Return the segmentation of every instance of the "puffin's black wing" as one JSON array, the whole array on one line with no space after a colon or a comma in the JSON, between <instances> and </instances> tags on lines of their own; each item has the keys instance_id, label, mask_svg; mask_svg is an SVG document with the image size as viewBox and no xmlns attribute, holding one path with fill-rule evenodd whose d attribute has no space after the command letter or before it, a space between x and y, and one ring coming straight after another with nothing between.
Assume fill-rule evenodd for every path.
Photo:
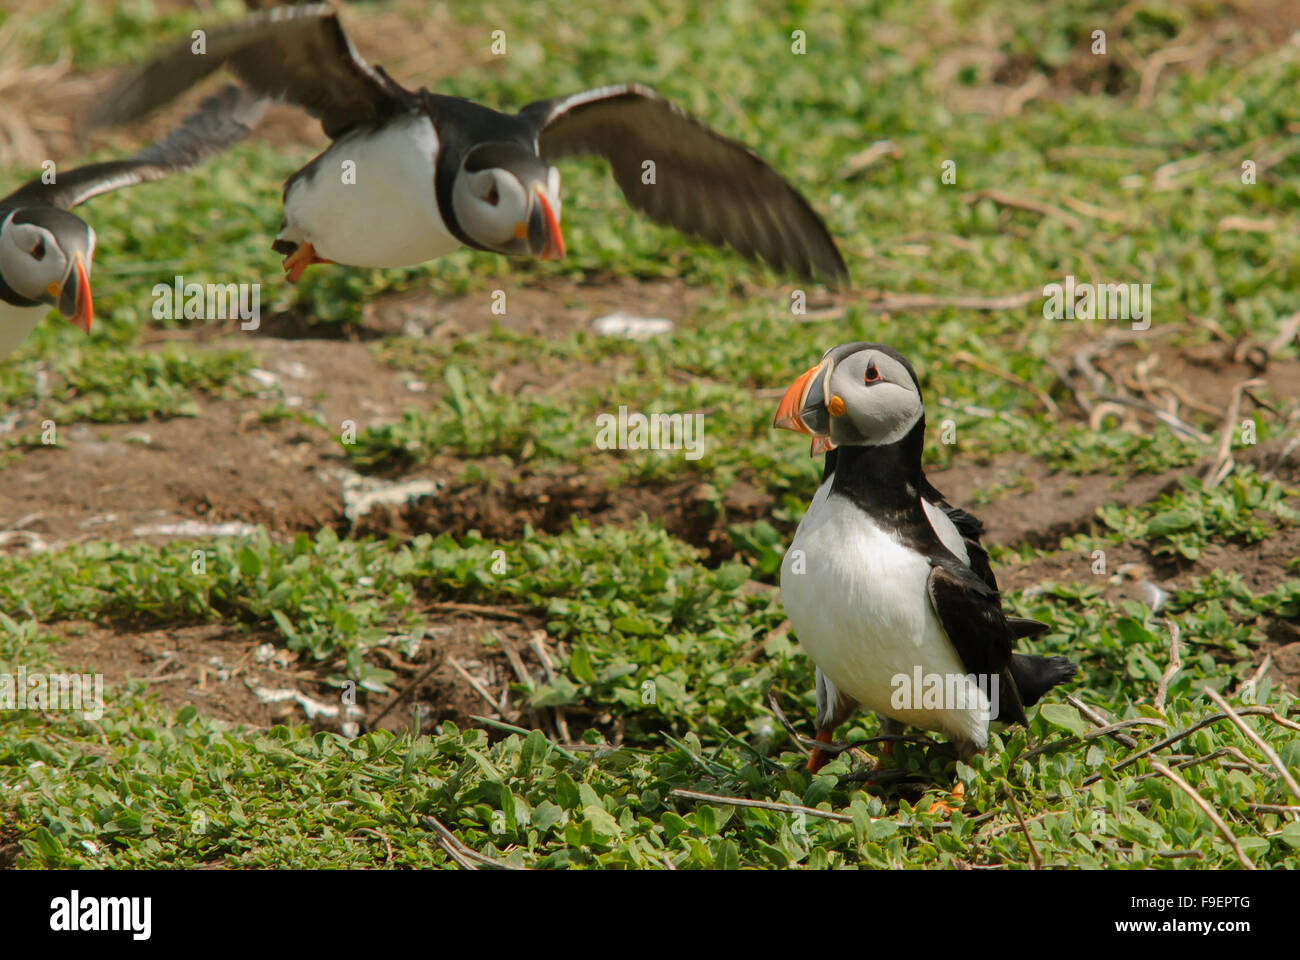
<instances>
[{"instance_id":1,"label":"puffin's black wing","mask_svg":"<svg viewBox=\"0 0 1300 960\"><path fill-rule=\"evenodd\" d=\"M1001 607L1000 595L980 579L972 570L954 557L932 558L927 589L931 603L943 626L966 668L974 674L1000 674L1010 660L1012 651L1011 634Z\"/></svg>"},{"instance_id":2,"label":"puffin's black wing","mask_svg":"<svg viewBox=\"0 0 1300 960\"><path fill-rule=\"evenodd\" d=\"M538 153L547 161L580 153L604 156L629 203L655 220L718 245L728 244L746 256L761 258L777 270L787 270L811 280L817 272L834 284L848 283L848 270L822 220L796 190L747 147L716 133L650 89L637 85L616 85L529 104L519 114L535 128ZM654 161L654 183L649 180L647 161Z\"/></svg>"},{"instance_id":3,"label":"puffin's black wing","mask_svg":"<svg viewBox=\"0 0 1300 960\"><path fill-rule=\"evenodd\" d=\"M90 121L95 125L122 123L142 116L171 100L224 64L257 94L293 103L320 119L325 134L333 139L354 126L378 123L410 94L379 68L370 66L356 51L338 21L335 10L323 3L276 8L233 24L205 31L203 53L197 52L198 39L187 39L122 81L99 104Z\"/></svg>"},{"instance_id":4,"label":"puffin's black wing","mask_svg":"<svg viewBox=\"0 0 1300 960\"><path fill-rule=\"evenodd\" d=\"M258 123L267 102L235 86L228 86L202 102L200 106L164 138L126 159L92 164L64 172L56 170L54 182L47 184L38 179L28 183L0 201L0 207L46 204L67 210L97 195L117 189L159 179L181 169L192 166L225 149L242 138Z\"/></svg>"},{"instance_id":5,"label":"puffin's black wing","mask_svg":"<svg viewBox=\"0 0 1300 960\"><path fill-rule=\"evenodd\" d=\"M920 484L920 493L923 499L927 500L943 510L963 538L969 558L970 567L979 578L995 592L999 589L993 573L987 552L980 542L984 529L980 520L972 514L950 504L941 492L932 485L923 473Z\"/></svg>"},{"instance_id":6,"label":"puffin's black wing","mask_svg":"<svg viewBox=\"0 0 1300 960\"><path fill-rule=\"evenodd\" d=\"M941 558L933 561L927 584L929 599L949 639L967 670L978 677L998 677L998 710L993 720L1026 724L1025 705L1033 706L1049 689L1075 676L1076 666L1063 656L1042 657L1011 653L1013 639L1041 632L1047 627L1035 621L1004 617L999 594L956 558Z\"/></svg>"},{"instance_id":7,"label":"puffin's black wing","mask_svg":"<svg viewBox=\"0 0 1300 960\"><path fill-rule=\"evenodd\" d=\"M984 529L981 521L971 513L951 505L923 474L920 483L922 497L942 509L952 522L962 537L968 556L970 569L987 586L997 593L999 588L992 568L987 550L982 546L981 539ZM1005 619L1015 639L1034 637L1048 630L1050 625L1032 619L1010 616Z\"/></svg>"}]
</instances>

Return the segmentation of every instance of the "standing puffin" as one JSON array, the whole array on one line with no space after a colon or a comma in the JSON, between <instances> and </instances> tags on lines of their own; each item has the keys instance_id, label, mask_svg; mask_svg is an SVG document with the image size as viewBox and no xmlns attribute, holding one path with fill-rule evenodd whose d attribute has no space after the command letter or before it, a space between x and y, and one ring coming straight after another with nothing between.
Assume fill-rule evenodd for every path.
<instances>
[{"instance_id":1,"label":"standing puffin","mask_svg":"<svg viewBox=\"0 0 1300 960\"><path fill-rule=\"evenodd\" d=\"M835 347L791 385L779 405L774 426L814 435L814 449L829 449L823 482L798 528L781 567L781 593L786 612L802 644L817 665L817 740L829 744L835 729L860 707L877 712L889 733L906 724L948 735L963 758L986 748L990 721L1028 723L1023 709L1036 703L1050 688L1074 676L1075 666L1064 657L1038 657L1012 653L1013 641L1048 629L1043 623L1005 616L986 550L979 544L980 524L973 516L950 506L924 476L921 461L924 438L924 412L919 381L910 363L896 350L878 343L852 342ZM935 677L942 694L932 699L915 686L918 677L933 691ZM808 761L814 772L828 760L819 748Z\"/></svg>"},{"instance_id":2,"label":"standing puffin","mask_svg":"<svg viewBox=\"0 0 1300 960\"><path fill-rule=\"evenodd\" d=\"M93 164L55 174L52 183L37 178L0 200L0 359L8 355L22 343L50 307L57 307L61 315L89 333L93 315L90 275L96 239L94 229L68 210L89 199L116 189L158 179L192 165L238 141L256 124L266 104L236 86L228 86L202 103L198 109L164 139L125 159Z\"/></svg>"},{"instance_id":3,"label":"standing puffin","mask_svg":"<svg viewBox=\"0 0 1300 960\"><path fill-rule=\"evenodd\" d=\"M627 200L653 219L811 280L818 274L834 285L847 282L847 269L823 222L799 193L748 148L713 131L646 87L624 83L528 104L517 114L502 113L465 99L406 89L360 57L328 4L283 6L207 33L205 52L195 54L189 39L123 80L102 102L92 119L96 124L119 123L141 117L224 65L256 92L298 105L319 119L332 145L286 181L283 218L273 249L286 256L283 266L291 283L313 262L388 268L418 264L465 246L510 255L562 259L560 176L550 161L579 153L604 156Z\"/></svg>"}]
</instances>

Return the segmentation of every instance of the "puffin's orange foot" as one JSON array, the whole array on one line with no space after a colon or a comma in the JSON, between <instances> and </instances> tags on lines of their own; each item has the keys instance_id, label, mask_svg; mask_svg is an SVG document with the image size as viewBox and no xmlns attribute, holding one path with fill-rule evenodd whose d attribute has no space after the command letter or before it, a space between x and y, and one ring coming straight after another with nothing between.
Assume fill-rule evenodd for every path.
<instances>
[{"instance_id":1,"label":"puffin's orange foot","mask_svg":"<svg viewBox=\"0 0 1300 960\"><path fill-rule=\"evenodd\" d=\"M964 784L959 781L954 786L946 800L953 801L954 806L943 799L934 801L929 808L929 813L941 812L948 814L960 811L963 807L965 797Z\"/></svg>"},{"instance_id":2,"label":"puffin's orange foot","mask_svg":"<svg viewBox=\"0 0 1300 960\"><path fill-rule=\"evenodd\" d=\"M814 748L807 763L808 772L815 773L831 759L832 755L818 748ZM820 730L815 734L815 739L822 743L831 743L833 730Z\"/></svg>"},{"instance_id":3,"label":"puffin's orange foot","mask_svg":"<svg viewBox=\"0 0 1300 960\"><path fill-rule=\"evenodd\" d=\"M335 262L317 256L313 246L310 242L302 242L295 251L284 259L283 266L288 282L296 283L308 266L315 264L330 264Z\"/></svg>"}]
</instances>

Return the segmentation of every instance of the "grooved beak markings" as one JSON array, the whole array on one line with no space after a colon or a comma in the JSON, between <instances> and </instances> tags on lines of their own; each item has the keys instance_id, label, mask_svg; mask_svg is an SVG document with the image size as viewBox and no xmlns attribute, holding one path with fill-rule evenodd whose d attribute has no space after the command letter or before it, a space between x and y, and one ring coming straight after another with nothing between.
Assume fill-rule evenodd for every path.
<instances>
[{"instance_id":1,"label":"grooved beak markings","mask_svg":"<svg viewBox=\"0 0 1300 960\"><path fill-rule=\"evenodd\" d=\"M539 184L534 187L535 201L540 212L540 219L535 213L533 220L540 220L540 228L544 234L544 245L538 257L542 260L560 260L566 256L566 252L561 228L552 203L543 187Z\"/></svg>"},{"instance_id":2,"label":"grooved beak markings","mask_svg":"<svg viewBox=\"0 0 1300 960\"><path fill-rule=\"evenodd\" d=\"M773 425L776 429L786 429L811 435L815 432L803 421L799 414L804 406L811 383L823 367L819 364L802 373L787 390L779 403Z\"/></svg>"},{"instance_id":3,"label":"grooved beak markings","mask_svg":"<svg viewBox=\"0 0 1300 960\"><path fill-rule=\"evenodd\" d=\"M59 291L58 307L60 314L87 333L89 333L93 317L93 303L89 278L84 257L80 253L74 254Z\"/></svg>"}]
</instances>

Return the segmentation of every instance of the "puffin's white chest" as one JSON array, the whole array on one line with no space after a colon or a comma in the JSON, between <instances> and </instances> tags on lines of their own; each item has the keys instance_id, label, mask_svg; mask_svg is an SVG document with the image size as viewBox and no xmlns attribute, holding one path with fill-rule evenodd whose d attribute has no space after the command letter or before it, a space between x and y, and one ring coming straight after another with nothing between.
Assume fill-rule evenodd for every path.
<instances>
[{"instance_id":1,"label":"puffin's white chest","mask_svg":"<svg viewBox=\"0 0 1300 960\"><path fill-rule=\"evenodd\" d=\"M24 342L50 308L44 305L21 307L0 300L0 362Z\"/></svg>"},{"instance_id":2,"label":"puffin's white chest","mask_svg":"<svg viewBox=\"0 0 1300 960\"><path fill-rule=\"evenodd\" d=\"M831 495L825 484L808 510L782 563L781 586L783 605L800 642L833 685L868 709L908 724L979 742L985 741L988 721L987 701L963 685L970 698L935 709L925 709L916 698L905 708L899 705L900 677L915 678L918 667L922 676L963 677L968 674L930 602L927 589L930 565L925 556L906 546L841 495ZM927 509L932 524L950 549L967 559L959 534L941 511Z\"/></svg>"},{"instance_id":3,"label":"puffin's white chest","mask_svg":"<svg viewBox=\"0 0 1300 960\"><path fill-rule=\"evenodd\" d=\"M345 137L335 142L318 160L312 172L294 182L285 198L285 226L279 236L296 242L310 241L318 255L341 264L377 267L409 266L439 257L460 247L460 242L447 230L437 205L434 180L439 139L428 117L418 115L389 124L377 133Z\"/></svg>"}]
</instances>

